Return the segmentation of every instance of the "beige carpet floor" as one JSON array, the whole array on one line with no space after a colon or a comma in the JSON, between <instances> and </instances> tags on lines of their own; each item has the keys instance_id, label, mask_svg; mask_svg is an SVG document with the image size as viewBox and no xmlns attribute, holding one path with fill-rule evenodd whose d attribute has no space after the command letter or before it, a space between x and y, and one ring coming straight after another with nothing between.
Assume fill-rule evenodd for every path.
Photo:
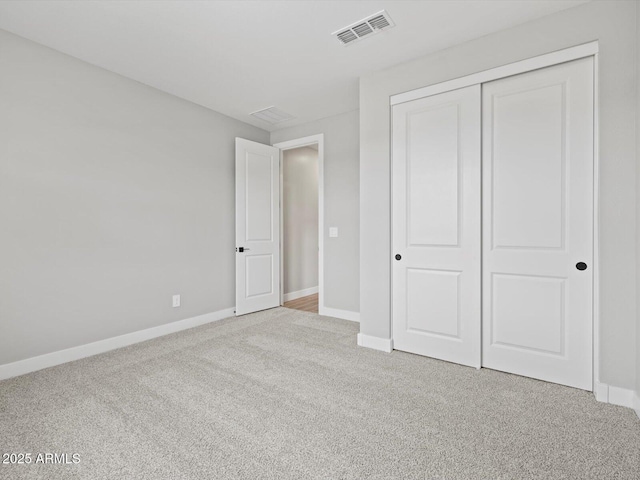
<instances>
[{"instance_id":1,"label":"beige carpet floor","mask_svg":"<svg viewBox=\"0 0 640 480\"><path fill-rule=\"evenodd\" d=\"M41 478L46 479L316 479L640 479L640 421L632 410L596 402L591 393L484 369L477 370L400 352L387 354L355 346L358 324L298 311L281 308L222 321L97 356L0 382L0 452L60 453L79 454L80 464L0 465L1 479Z\"/></svg>"}]
</instances>

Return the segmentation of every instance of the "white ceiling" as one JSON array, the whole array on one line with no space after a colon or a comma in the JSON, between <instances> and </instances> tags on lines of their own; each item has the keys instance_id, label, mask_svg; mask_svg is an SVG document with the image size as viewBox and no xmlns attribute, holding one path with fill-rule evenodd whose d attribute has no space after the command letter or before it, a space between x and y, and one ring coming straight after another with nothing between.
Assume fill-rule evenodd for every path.
<instances>
[{"instance_id":1,"label":"white ceiling","mask_svg":"<svg viewBox=\"0 0 640 480\"><path fill-rule=\"evenodd\" d=\"M457 44L580 4L587 0L548 0L309 1L5 1L0 2L0 28L4 29L156 88L268 130L286 127L358 109L358 77ZM349 46L341 46L330 33L385 8L396 24L394 28ZM275 127L249 116L250 112L274 105L298 117Z\"/></svg>"}]
</instances>

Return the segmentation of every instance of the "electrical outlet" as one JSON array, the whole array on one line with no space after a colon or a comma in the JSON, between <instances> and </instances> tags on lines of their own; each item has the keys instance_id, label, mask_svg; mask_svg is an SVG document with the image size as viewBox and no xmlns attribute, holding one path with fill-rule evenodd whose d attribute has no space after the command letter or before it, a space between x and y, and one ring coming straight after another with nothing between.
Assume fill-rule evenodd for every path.
<instances>
[{"instance_id":1,"label":"electrical outlet","mask_svg":"<svg viewBox=\"0 0 640 480\"><path fill-rule=\"evenodd\" d=\"M338 227L330 227L329 230L329 237L334 238L338 237Z\"/></svg>"},{"instance_id":2,"label":"electrical outlet","mask_svg":"<svg viewBox=\"0 0 640 480\"><path fill-rule=\"evenodd\" d=\"M175 309L175 307L180 307L181 303L180 296L179 294L177 295L173 295L172 301L172 305Z\"/></svg>"}]
</instances>

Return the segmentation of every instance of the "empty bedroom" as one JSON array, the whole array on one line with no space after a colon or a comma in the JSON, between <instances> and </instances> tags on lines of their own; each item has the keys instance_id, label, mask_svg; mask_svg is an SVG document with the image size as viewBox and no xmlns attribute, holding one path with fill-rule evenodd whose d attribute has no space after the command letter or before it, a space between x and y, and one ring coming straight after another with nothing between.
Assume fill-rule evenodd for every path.
<instances>
[{"instance_id":1,"label":"empty bedroom","mask_svg":"<svg viewBox=\"0 0 640 480\"><path fill-rule=\"evenodd\" d=\"M640 479L640 2L633 0L181 0L4 0L0 4L0 479L414 479L419 480Z\"/></svg>"}]
</instances>

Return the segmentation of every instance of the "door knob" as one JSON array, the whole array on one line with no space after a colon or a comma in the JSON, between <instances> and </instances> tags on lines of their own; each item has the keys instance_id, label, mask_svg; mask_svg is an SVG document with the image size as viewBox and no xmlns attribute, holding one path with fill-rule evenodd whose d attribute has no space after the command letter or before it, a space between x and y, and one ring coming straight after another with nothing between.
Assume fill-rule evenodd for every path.
<instances>
[{"instance_id":1,"label":"door knob","mask_svg":"<svg viewBox=\"0 0 640 480\"><path fill-rule=\"evenodd\" d=\"M587 268L587 264L583 262L579 262L576 264L576 268L581 271L586 270Z\"/></svg>"},{"instance_id":2,"label":"door knob","mask_svg":"<svg viewBox=\"0 0 640 480\"><path fill-rule=\"evenodd\" d=\"M248 251L251 249L243 247L239 247L235 249L237 250L235 251L242 253L246 251Z\"/></svg>"},{"instance_id":3,"label":"door knob","mask_svg":"<svg viewBox=\"0 0 640 480\"><path fill-rule=\"evenodd\" d=\"M395 259L399 261L402 258L400 254L396 254L395 257Z\"/></svg>"}]
</instances>

